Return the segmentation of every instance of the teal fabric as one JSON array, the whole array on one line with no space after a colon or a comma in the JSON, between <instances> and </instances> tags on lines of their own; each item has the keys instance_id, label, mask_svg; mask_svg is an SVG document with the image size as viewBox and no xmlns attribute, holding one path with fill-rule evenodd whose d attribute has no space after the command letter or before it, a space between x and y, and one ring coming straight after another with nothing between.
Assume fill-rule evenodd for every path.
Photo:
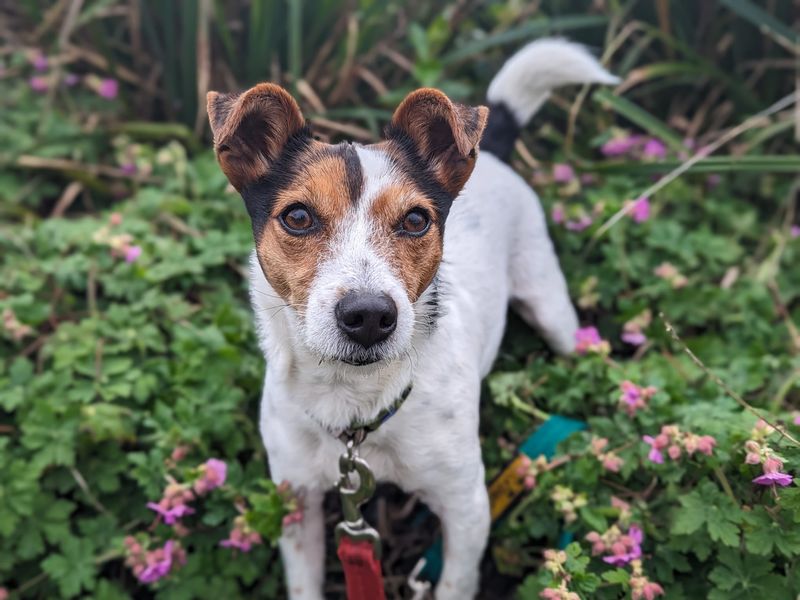
<instances>
[{"instance_id":1,"label":"teal fabric","mask_svg":"<svg viewBox=\"0 0 800 600\"><path fill-rule=\"evenodd\" d=\"M558 444L574 433L587 428L587 423L573 419L556 415L551 417L526 439L520 447L520 451L535 460L538 456L543 455L549 460L555 455ZM426 563L420 575L421 579L436 583L440 577L443 565L443 543L440 536L424 555ZM564 549L573 539L572 533L562 532L559 539L559 547Z\"/></svg>"}]
</instances>

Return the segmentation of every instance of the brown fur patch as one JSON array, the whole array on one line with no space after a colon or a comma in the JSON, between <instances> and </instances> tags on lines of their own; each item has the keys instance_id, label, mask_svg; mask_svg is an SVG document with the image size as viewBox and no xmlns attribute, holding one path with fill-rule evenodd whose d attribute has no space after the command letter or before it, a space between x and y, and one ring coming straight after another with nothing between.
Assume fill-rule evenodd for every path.
<instances>
[{"instance_id":1,"label":"brown fur patch","mask_svg":"<svg viewBox=\"0 0 800 600\"><path fill-rule=\"evenodd\" d=\"M437 214L433 201L425 196L410 182L398 181L385 189L375 199L370 209L379 239L373 240L404 284L410 301L415 302L431 282L438 268L442 255L442 237L439 233L441 224L437 223ZM397 233L397 226L413 208L423 208L431 218L430 230L420 238Z\"/></svg>"},{"instance_id":2,"label":"brown fur patch","mask_svg":"<svg viewBox=\"0 0 800 600\"><path fill-rule=\"evenodd\" d=\"M471 174L477 155L477 147L488 117L488 110L485 106L471 107L454 103L441 91L430 88L423 88L410 93L399 106L392 117L391 127L407 135L414 143L419 156L430 168L443 187L453 196L457 195Z\"/></svg>"},{"instance_id":3,"label":"brown fur patch","mask_svg":"<svg viewBox=\"0 0 800 600\"><path fill-rule=\"evenodd\" d=\"M255 181L266 174L271 163L275 161L290 137L304 129L305 123L297 102L281 87L271 83L261 83L239 95L211 92L207 93L207 109L214 139L214 148L223 171L233 186L240 191L247 184Z\"/></svg>"},{"instance_id":4,"label":"brown fur patch","mask_svg":"<svg viewBox=\"0 0 800 600\"><path fill-rule=\"evenodd\" d=\"M315 141L308 152L297 159L303 162L303 175L277 194L270 216L256 244L258 258L267 279L279 295L296 308L304 307L319 264L327 254L331 236L352 204L350 196L351 189L345 162L341 156L330 151L331 147ZM314 212L320 224L320 229L307 235L295 236L284 230L278 218L286 209L296 203L302 203Z\"/></svg>"}]
</instances>

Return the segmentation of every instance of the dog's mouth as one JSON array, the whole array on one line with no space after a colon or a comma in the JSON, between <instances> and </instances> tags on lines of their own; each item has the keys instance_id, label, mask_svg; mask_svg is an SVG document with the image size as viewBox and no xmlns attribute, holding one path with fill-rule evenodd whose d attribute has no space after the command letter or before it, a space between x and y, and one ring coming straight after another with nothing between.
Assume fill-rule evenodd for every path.
<instances>
[{"instance_id":1,"label":"dog's mouth","mask_svg":"<svg viewBox=\"0 0 800 600\"><path fill-rule=\"evenodd\" d=\"M348 357L346 358L340 358L339 361L348 365L353 366L365 366L369 365L374 364L383 360L379 357L361 358L355 358Z\"/></svg>"}]
</instances>

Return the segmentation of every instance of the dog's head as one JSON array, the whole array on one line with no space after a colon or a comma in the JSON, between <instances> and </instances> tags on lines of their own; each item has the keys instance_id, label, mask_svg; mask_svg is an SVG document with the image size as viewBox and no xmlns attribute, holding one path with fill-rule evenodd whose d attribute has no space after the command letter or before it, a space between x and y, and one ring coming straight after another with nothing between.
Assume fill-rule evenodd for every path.
<instances>
[{"instance_id":1,"label":"dog's head","mask_svg":"<svg viewBox=\"0 0 800 600\"><path fill-rule=\"evenodd\" d=\"M384 141L371 145L321 143L312 137L295 100L281 87L265 82L239 95L208 93L208 110L217 157L224 173L243 198L252 221L257 258L270 285L296 313L300 341L319 359L361 365L395 358L408 351L421 308L418 302L436 274L441 260L444 228L449 209L474 168L478 145L488 112L486 108L456 105L438 90L424 89L409 94L394 113Z\"/></svg>"}]
</instances>

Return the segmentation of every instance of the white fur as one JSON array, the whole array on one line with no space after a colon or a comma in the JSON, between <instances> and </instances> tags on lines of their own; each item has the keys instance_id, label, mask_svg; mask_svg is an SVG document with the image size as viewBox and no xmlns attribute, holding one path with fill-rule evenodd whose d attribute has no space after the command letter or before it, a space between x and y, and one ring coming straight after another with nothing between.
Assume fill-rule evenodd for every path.
<instances>
[{"instance_id":1,"label":"white fur","mask_svg":"<svg viewBox=\"0 0 800 600\"><path fill-rule=\"evenodd\" d=\"M489 153L479 155L473 175L453 205L446 227L443 259L436 281L413 306L405 295L401 281L372 242L368 208L374 196L391 183L395 175L389 159L373 149L357 149L365 178L363 197L337 233L319 269L304 315L285 305L265 279L255 257L251 262L252 300L267 364L260 423L273 479L286 480L305 493L305 519L286 529L280 544L292 599L322 599L324 559L322 496L337 478L337 463L344 446L328 431L344 428L355 419L371 419L413 381L413 391L399 412L366 440L360 450L379 480L390 481L419 496L442 520L445 552L444 569L436 594L439 600L472 598L478 585L478 566L489 532L489 508L478 434L480 382L489 372L502 339L508 303L512 302L527 321L537 327L554 349L565 354L573 349L577 321L537 197L521 177ZM398 329L380 349L388 359L358 368L329 358L348 348L336 325L332 309L343 288L389 293L398 306ZM528 80L554 81L552 73L561 73L558 82L599 79L598 72L584 68L588 58L563 41L551 41L549 47L562 49L541 65L532 44L511 60L495 90L495 99L534 101ZM442 312L432 332L427 325L429 301L438 288ZM507 79L514 72L520 83Z\"/></svg>"},{"instance_id":2,"label":"white fur","mask_svg":"<svg viewBox=\"0 0 800 600\"><path fill-rule=\"evenodd\" d=\"M519 51L507 61L492 81L487 93L487 99L492 103L504 102L514 115L518 125L525 125L547 99L552 89L565 85L590 83L611 84L619 83L620 79L606 71L584 46L558 38L546 38L532 42Z\"/></svg>"}]
</instances>

